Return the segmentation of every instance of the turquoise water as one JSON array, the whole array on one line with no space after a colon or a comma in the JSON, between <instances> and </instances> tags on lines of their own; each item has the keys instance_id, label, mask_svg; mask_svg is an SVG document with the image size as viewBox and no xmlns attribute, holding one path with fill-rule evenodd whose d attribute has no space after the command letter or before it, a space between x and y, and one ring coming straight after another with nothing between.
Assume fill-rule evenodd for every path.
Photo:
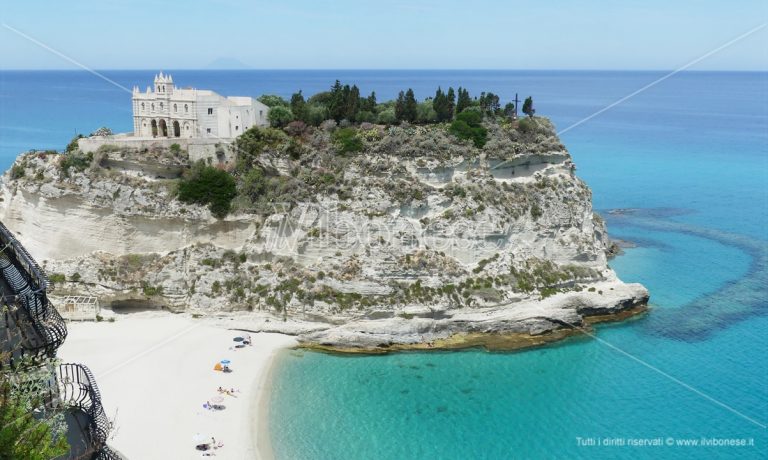
<instances>
[{"instance_id":1,"label":"turquoise water","mask_svg":"<svg viewBox=\"0 0 768 460\"><path fill-rule=\"evenodd\" d=\"M611 235L639 243L611 263L624 280L644 283L650 290L655 311L643 319L598 328L598 340L582 338L532 351L507 354L472 351L456 353L405 353L379 357L343 357L307 352L284 352L276 369L271 417L273 447L279 459L539 458L765 458L768 454L768 399L767 280L754 261L759 249L765 250L768 201L768 80L766 75L693 75L667 82L563 136L584 179L592 186L596 209L639 208L637 219L607 218ZM754 447L684 447L579 446L578 438L611 438L668 439L753 438ZM629 85L619 77L614 85L597 78L593 87L580 80L578 105ZM569 124L568 116L551 114L561 128ZM728 100L740 107L736 116L725 112ZM611 347L619 349L661 371L655 371ZM733 244L736 237L746 240L742 246ZM742 279L736 290L723 291Z\"/></svg>"},{"instance_id":2,"label":"turquoise water","mask_svg":"<svg viewBox=\"0 0 768 460\"><path fill-rule=\"evenodd\" d=\"M507 354L472 351L449 353L409 353L372 357L343 357L294 350L282 354L275 368L270 417L272 444L278 459L653 458L766 458L768 411L768 276L768 73L690 72L677 75L563 135L582 176L593 189L596 209L637 208L630 216L607 216L610 234L639 244L611 263L624 280L644 283L651 291L654 311L643 319L598 328L598 339L581 338L531 351ZM494 91L504 98L533 95L538 113L551 117L561 130L663 75L655 72L347 71L173 71L176 82L236 95L280 94L286 96L300 87L307 94L327 87L335 78L358 83L364 93L375 89L380 99L394 96L399 89L413 86L419 98L430 94L438 84ZM130 94L84 72L0 72L0 167L7 168L19 150L63 147L75 132L90 132L105 124L117 131L130 129ZM679 447L578 446L577 438L606 438L754 438L754 447ZM156 71L114 71L106 75L124 86L146 85Z\"/></svg>"}]
</instances>

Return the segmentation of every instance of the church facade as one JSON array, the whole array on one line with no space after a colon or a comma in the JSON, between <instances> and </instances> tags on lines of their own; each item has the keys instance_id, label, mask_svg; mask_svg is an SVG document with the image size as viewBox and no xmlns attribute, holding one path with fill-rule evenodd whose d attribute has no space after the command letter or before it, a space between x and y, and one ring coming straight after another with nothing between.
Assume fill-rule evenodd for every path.
<instances>
[{"instance_id":1,"label":"church facade","mask_svg":"<svg viewBox=\"0 0 768 460\"><path fill-rule=\"evenodd\" d=\"M251 127L267 125L268 107L251 97L224 97L212 91L175 87L172 76L161 73L155 76L153 88L147 87L146 92L139 91L138 87L134 87L132 101L134 134L134 138L198 138L233 139Z\"/></svg>"}]
</instances>

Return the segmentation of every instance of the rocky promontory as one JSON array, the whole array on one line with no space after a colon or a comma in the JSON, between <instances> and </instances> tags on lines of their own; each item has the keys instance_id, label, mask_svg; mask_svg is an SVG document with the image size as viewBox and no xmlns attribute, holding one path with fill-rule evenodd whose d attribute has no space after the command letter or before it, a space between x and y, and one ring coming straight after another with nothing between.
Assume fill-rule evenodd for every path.
<instances>
[{"instance_id":1,"label":"rocky promontory","mask_svg":"<svg viewBox=\"0 0 768 460\"><path fill-rule=\"evenodd\" d=\"M254 128L201 164L191 164L187 153L177 146L135 149L105 143L95 151L32 152L21 155L2 179L0 218L44 265L59 294L96 295L104 307L118 311L161 308L192 315L234 317L246 321L251 329L296 333L303 344L325 348L376 351L413 347L486 345L541 342L540 337L558 337L590 323L589 318L622 318L643 310L649 295L641 285L623 283L607 265L608 238L603 220L592 210L590 188L576 176L573 161L547 119L536 117L521 123L505 120L485 122L489 140L481 147L452 135L445 124L422 126L338 125L330 120L315 128L296 121L284 129ZM225 212L180 198L180 186L207 167L227 172L237 185Z\"/></svg>"}]
</instances>

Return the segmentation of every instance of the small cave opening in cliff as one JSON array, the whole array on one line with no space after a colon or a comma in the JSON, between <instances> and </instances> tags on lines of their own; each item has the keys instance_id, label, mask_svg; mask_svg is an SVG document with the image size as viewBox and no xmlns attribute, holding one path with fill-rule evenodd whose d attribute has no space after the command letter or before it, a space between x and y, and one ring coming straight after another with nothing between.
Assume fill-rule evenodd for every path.
<instances>
[{"instance_id":1,"label":"small cave opening in cliff","mask_svg":"<svg viewBox=\"0 0 768 460\"><path fill-rule=\"evenodd\" d=\"M156 303L146 299L128 299L110 302L109 306L115 314L126 314L150 311L160 311L164 309L162 305Z\"/></svg>"}]
</instances>

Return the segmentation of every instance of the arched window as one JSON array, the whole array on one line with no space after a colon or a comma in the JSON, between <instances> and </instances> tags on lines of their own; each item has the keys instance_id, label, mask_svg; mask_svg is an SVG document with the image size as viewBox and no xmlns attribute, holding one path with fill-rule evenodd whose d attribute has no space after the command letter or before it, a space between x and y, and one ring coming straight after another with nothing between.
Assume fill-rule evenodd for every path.
<instances>
[{"instance_id":1,"label":"arched window","mask_svg":"<svg viewBox=\"0 0 768 460\"><path fill-rule=\"evenodd\" d=\"M154 111L155 109L154 103L152 103L151 106L151 110Z\"/></svg>"},{"instance_id":2,"label":"arched window","mask_svg":"<svg viewBox=\"0 0 768 460\"><path fill-rule=\"evenodd\" d=\"M177 111L177 104L174 104L173 109L174 109L174 113L178 112Z\"/></svg>"},{"instance_id":3,"label":"arched window","mask_svg":"<svg viewBox=\"0 0 768 460\"><path fill-rule=\"evenodd\" d=\"M163 85L162 88L162 92L165 92L165 85Z\"/></svg>"},{"instance_id":4,"label":"arched window","mask_svg":"<svg viewBox=\"0 0 768 460\"><path fill-rule=\"evenodd\" d=\"M141 111L144 111L145 109L145 105L142 101L141 106Z\"/></svg>"},{"instance_id":5,"label":"arched window","mask_svg":"<svg viewBox=\"0 0 768 460\"><path fill-rule=\"evenodd\" d=\"M160 109L161 110L163 110L164 105L163 102L161 102L159 103Z\"/></svg>"},{"instance_id":6,"label":"arched window","mask_svg":"<svg viewBox=\"0 0 768 460\"><path fill-rule=\"evenodd\" d=\"M188 113L189 109L188 104L185 104L184 107L185 113Z\"/></svg>"}]
</instances>

